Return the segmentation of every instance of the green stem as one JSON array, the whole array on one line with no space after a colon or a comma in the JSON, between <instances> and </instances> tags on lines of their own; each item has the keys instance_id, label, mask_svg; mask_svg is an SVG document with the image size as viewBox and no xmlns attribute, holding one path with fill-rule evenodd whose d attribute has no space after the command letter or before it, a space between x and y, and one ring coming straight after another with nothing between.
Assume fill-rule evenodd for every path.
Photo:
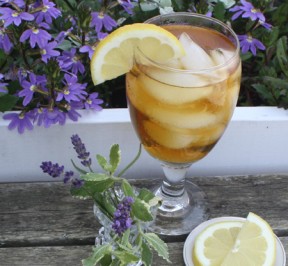
<instances>
[{"instance_id":1,"label":"green stem","mask_svg":"<svg viewBox=\"0 0 288 266\"><path fill-rule=\"evenodd\" d=\"M142 146L140 143L138 152L136 156L123 170L119 173L118 177L120 177L134 164L139 158L141 154L141 150Z\"/></svg>"}]
</instances>

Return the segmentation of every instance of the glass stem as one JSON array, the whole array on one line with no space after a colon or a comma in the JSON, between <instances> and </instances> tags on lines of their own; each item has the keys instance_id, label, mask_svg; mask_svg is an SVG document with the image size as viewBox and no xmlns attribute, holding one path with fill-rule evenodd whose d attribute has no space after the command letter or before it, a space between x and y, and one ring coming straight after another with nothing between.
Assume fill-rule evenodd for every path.
<instances>
[{"instance_id":1,"label":"glass stem","mask_svg":"<svg viewBox=\"0 0 288 266\"><path fill-rule=\"evenodd\" d=\"M191 165L192 164L179 164L163 163L162 166L165 176L161 187L161 191L165 196L172 197L180 197L184 194L185 188L185 177L188 170Z\"/></svg>"}]
</instances>

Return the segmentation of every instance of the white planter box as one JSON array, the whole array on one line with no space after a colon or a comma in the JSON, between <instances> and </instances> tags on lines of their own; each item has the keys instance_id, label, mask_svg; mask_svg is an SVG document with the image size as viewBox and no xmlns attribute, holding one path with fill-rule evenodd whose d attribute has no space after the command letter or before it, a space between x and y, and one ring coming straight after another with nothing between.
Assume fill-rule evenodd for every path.
<instances>
[{"instance_id":1,"label":"white planter box","mask_svg":"<svg viewBox=\"0 0 288 266\"><path fill-rule=\"evenodd\" d=\"M39 167L42 161L48 161L57 162L64 165L66 170L73 170L70 158L78 162L70 140L71 135L78 133L92 157L94 168L99 169L95 157L97 153L108 156L110 146L114 143L119 143L122 153L122 167L133 159L138 150L139 142L131 126L129 114L127 109L107 109L100 112L83 111L81 119L77 122L69 122L64 126L53 126L48 129L37 127L32 131L28 131L21 135L16 130L10 132L7 128L8 122L3 120L0 113L0 182L44 181L53 179L43 172ZM281 173L288 172L288 143L287 139L288 127L288 111L274 107L237 107L231 122L225 133L217 145L207 157L196 163L190 169L189 176L206 176ZM139 178L160 177L162 173L159 163L143 151L139 161L125 174L129 178Z\"/></svg>"}]
</instances>

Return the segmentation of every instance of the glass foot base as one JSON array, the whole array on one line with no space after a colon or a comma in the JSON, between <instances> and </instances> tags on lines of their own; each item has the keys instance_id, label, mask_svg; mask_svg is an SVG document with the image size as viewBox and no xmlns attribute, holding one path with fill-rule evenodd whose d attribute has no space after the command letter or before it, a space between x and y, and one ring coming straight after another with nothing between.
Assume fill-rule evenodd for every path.
<instances>
[{"instance_id":1,"label":"glass foot base","mask_svg":"<svg viewBox=\"0 0 288 266\"><path fill-rule=\"evenodd\" d=\"M155 193L158 196L163 199L162 205L157 211L156 218L149 227L149 230L160 235L167 236L179 236L188 234L198 225L209 218L206 199L204 192L196 185L191 182L192 181L185 179L185 189L183 195L179 197L174 197L168 196L164 194L161 188L157 189Z\"/></svg>"}]
</instances>

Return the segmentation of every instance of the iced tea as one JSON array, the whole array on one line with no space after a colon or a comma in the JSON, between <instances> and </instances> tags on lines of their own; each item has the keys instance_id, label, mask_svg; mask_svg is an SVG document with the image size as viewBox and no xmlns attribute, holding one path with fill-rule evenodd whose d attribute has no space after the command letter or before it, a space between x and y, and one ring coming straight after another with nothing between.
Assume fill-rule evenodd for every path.
<instances>
[{"instance_id":1,"label":"iced tea","mask_svg":"<svg viewBox=\"0 0 288 266\"><path fill-rule=\"evenodd\" d=\"M230 120L237 101L240 84L241 70L241 63L238 55L235 56L235 46L227 37L216 31L205 28L187 25L168 25L164 27L177 36L186 50L186 54L183 58L172 60L165 65L156 64L147 58L140 51L136 52L136 58L134 67L126 77L127 96L132 123L145 149L154 157L162 161L173 163L191 163L201 159L213 148L223 133Z\"/></svg>"}]
</instances>

